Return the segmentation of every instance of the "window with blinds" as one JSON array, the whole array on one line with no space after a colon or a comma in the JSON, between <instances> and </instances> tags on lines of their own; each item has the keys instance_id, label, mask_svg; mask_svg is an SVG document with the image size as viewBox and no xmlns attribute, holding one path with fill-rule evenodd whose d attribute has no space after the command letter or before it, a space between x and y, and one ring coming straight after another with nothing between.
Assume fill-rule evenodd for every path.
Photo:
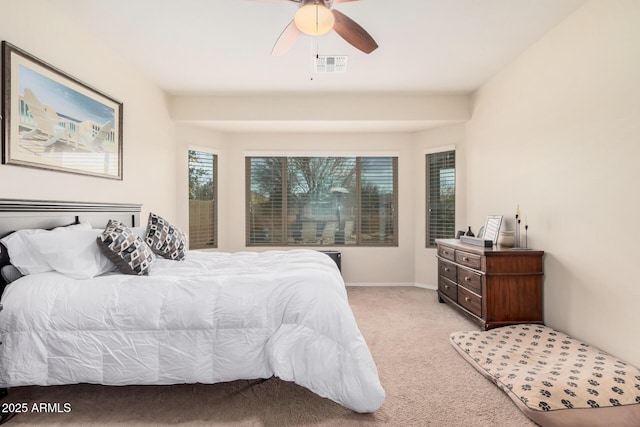
<instances>
[{"instance_id":1,"label":"window with blinds","mask_svg":"<svg viewBox=\"0 0 640 427\"><path fill-rule=\"evenodd\" d=\"M366 246L397 246L397 157L246 157L247 245L285 246L308 245L326 246L341 245Z\"/></svg>"},{"instance_id":2,"label":"window with blinds","mask_svg":"<svg viewBox=\"0 0 640 427\"><path fill-rule=\"evenodd\" d=\"M189 186L189 249L198 249L213 248L217 247L217 155L208 152L189 150L188 154Z\"/></svg>"},{"instance_id":3,"label":"window with blinds","mask_svg":"<svg viewBox=\"0 0 640 427\"><path fill-rule=\"evenodd\" d=\"M455 178L455 150L426 154L426 209L427 213L426 218L426 247L436 247L435 240L441 238L451 238L455 237L455 191L456 187Z\"/></svg>"}]
</instances>

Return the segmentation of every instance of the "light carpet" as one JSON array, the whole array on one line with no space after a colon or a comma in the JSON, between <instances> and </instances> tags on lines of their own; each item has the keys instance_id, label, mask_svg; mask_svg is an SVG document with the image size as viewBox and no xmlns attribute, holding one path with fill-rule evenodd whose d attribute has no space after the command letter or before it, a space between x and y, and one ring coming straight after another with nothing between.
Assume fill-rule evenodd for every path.
<instances>
[{"instance_id":1,"label":"light carpet","mask_svg":"<svg viewBox=\"0 0 640 427\"><path fill-rule=\"evenodd\" d=\"M88 385L13 388L2 402L27 403L28 411L13 418L5 425L115 426L171 425L218 426L432 426L516 427L536 426L522 414L506 395L463 360L448 342L449 334L454 331L479 329L450 306L438 303L436 291L410 287L348 287L349 300L360 328L373 354L387 397L382 407L373 414L357 414L329 400L320 397L299 386L273 378L263 381L239 381L210 385L142 386L112 387ZM40 403L49 403L49 410L59 409L58 413L33 411Z\"/></svg>"}]
</instances>

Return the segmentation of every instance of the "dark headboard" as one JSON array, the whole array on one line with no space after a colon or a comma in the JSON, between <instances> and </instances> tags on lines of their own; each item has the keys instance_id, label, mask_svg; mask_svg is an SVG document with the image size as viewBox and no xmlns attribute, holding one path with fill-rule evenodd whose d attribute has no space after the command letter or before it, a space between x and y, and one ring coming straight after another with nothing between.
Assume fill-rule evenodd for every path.
<instances>
[{"instance_id":1,"label":"dark headboard","mask_svg":"<svg viewBox=\"0 0 640 427\"><path fill-rule=\"evenodd\" d=\"M0 199L0 237L18 229L33 228L51 228L86 221L91 223L94 228L105 227L108 219L117 219L130 226L139 226L141 205L137 204L79 202L67 202L34 200Z\"/></svg>"},{"instance_id":2,"label":"dark headboard","mask_svg":"<svg viewBox=\"0 0 640 427\"><path fill-rule=\"evenodd\" d=\"M137 204L78 202L45 201L40 200L0 199L0 238L16 230L31 228L38 228L47 229L82 222L88 222L95 228L104 228L109 219L116 219L130 226L140 226L141 205ZM0 243L0 267L6 265L9 261L6 249ZM0 286L4 284L0 278Z\"/></svg>"}]
</instances>

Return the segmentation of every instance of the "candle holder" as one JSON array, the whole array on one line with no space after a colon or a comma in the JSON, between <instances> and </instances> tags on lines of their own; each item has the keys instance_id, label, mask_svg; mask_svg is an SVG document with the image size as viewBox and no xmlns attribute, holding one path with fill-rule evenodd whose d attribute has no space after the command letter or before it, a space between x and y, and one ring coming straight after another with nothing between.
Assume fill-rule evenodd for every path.
<instances>
[{"instance_id":1,"label":"candle holder","mask_svg":"<svg viewBox=\"0 0 640 427\"><path fill-rule=\"evenodd\" d=\"M514 248L520 248L521 243L521 239L520 235L521 235L520 229L521 219L520 219L518 214L517 213L515 217L516 219L516 224L515 237Z\"/></svg>"},{"instance_id":2,"label":"candle holder","mask_svg":"<svg viewBox=\"0 0 640 427\"><path fill-rule=\"evenodd\" d=\"M525 228L525 249L528 249L528 224L525 223L524 230Z\"/></svg>"}]
</instances>

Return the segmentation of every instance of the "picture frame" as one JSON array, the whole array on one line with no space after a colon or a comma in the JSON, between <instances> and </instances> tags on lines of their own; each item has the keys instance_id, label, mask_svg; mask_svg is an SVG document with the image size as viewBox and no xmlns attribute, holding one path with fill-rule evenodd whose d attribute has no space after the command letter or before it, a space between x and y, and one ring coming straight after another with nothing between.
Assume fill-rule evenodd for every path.
<instances>
[{"instance_id":1,"label":"picture frame","mask_svg":"<svg viewBox=\"0 0 640 427\"><path fill-rule=\"evenodd\" d=\"M503 216L499 215L491 215L487 216L486 223L485 221L483 240L491 240L495 246L497 242Z\"/></svg>"},{"instance_id":2,"label":"picture frame","mask_svg":"<svg viewBox=\"0 0 640 427\"><path fill-rule=\"evenodd\" d=\"M84 83L64 72L3 40L2 45L2 78L3 92L1 109L2 123L2 164L24 166L122 180L122 156L123 103Z\"/></svg>"}]
</instances>

